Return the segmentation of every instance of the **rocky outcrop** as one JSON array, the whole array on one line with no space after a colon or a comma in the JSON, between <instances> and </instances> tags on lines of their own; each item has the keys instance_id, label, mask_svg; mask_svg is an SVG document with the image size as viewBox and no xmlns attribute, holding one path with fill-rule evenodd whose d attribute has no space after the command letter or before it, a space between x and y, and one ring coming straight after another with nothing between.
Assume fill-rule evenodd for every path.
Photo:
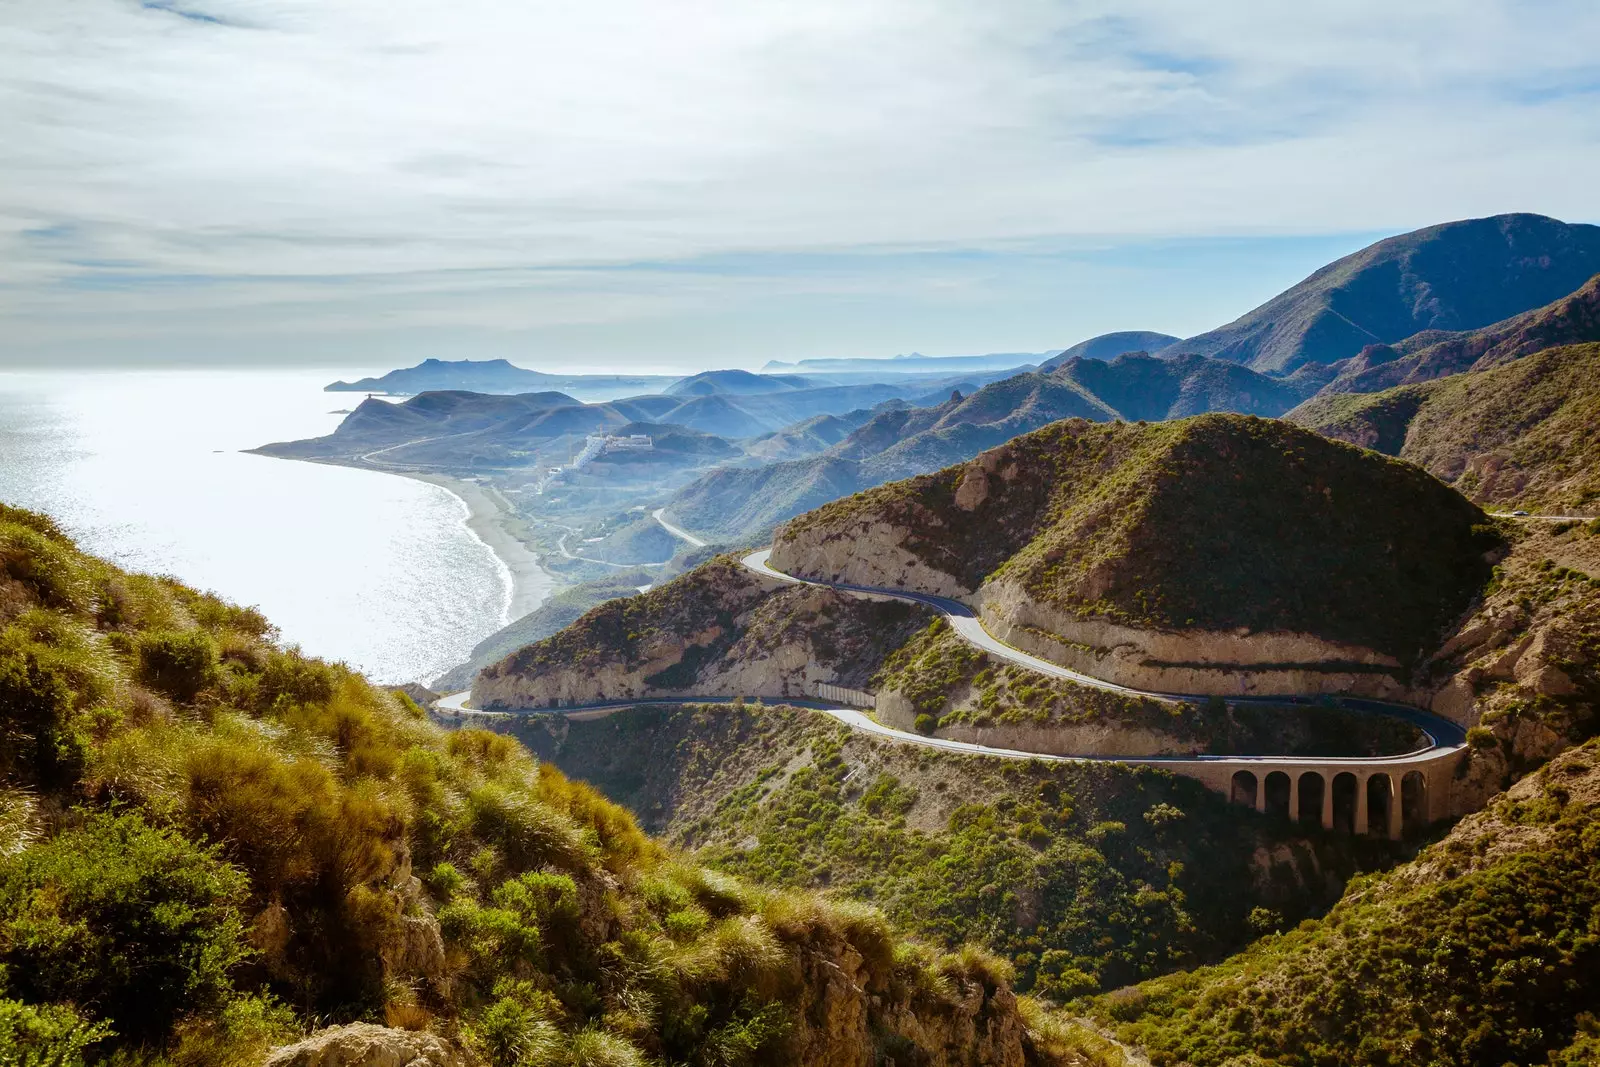
<instances>
[{"instance_id":1,"label":"rocky outcrop","mask_svg":"<svg viewBox=\"0 0 1600 1067\"><path fill-rule=\"evenodd\" d=\"M323 1030L302 1041L274 1050L262 1067L468 1067L469 1061L451 1044L432 1034L401 1030L364 1023L358 1023Z\"/></svg>"},{"instance_id":2,"label":"rocky outcrop","mask_svg":"<svg viewBox=\"0 0 1600 1067\"><path fill-rule=\"evenodd\" d=\"M1144 691L1228 696L1333 693L1396 699L1405 693L1396 660L1368 648L1332 642L1304 633L1254 633L1246 631L1158 630L1119 625L1100 618L1074 616L1036 600L1017 584L1003 580L984 585L970 601L977 603L986 628L1000 639L1040 657L1117 684Z\"/></svg>"},{"instance_id":3,"label":"rocky outcrop","mask_svg":"<svg viewBox=\"0 0 1600 1067\"><path fill-rule=\"evenodd\" d=\"M524 649L478 675L473 699L484 708L534 708L590 704L614 700L687 696L809 697L819 682L862 687L886 654L929 620L925 611L903 603L868 600L815 587L799 587L764 579L737 565L718 561L624 605L604 605L556 636Z\"/></svg>"},{"instance_id":4,"label":"rocky outcrop","mask_svg":"<svg viewBox=\"0 0 1600 1067\"><path fill-rule=\"evenodd\" d=\"M915 590L957 599L972 592L957 578L931 566L905 545L912 531L905 527L869 519L837 530L819 526L807 527L776 539L770 560L771 566L785 573L860 586ZM980 492L963 482L962 489L970 500Z\"/></svg>"},{"instance_id":5,"label":"rocky outcrop","mask_svg":"<svg viewBox=\"0 0 1600 1067\"><path fill-rule=\"evenodd\" d=\"M858 949L843 937L831 936L802 950L795 964L803 991L804 1008L791 1039L795 1063L818 1067L870 1067L889 1062L905 1062L937 1067L1019 1067L1040 1061L1030 1054L1029 1040L1012 991L1004 985L991 985L975 974L950 975L946 995L895 993L879 971L870 966Z\"/></svg>"},{"instance_id":6,"label":"rocky outcrop","mask_svg":"<svg viewBox=\"0 0 1600 1067\"><path fill-rule=\"evenodd\" d=\"M1502 562L1495 588L1434 655L1426 673L1432 684L1423 694L1435 712L1480 731L1474 731L1471 764L1464 775L1469 807L1477 807L1511 781L1595 732L1600 702L1600 534L1587 525L1542 523L1525 528L1508 558Z\"/></svg>"}]
</instances>

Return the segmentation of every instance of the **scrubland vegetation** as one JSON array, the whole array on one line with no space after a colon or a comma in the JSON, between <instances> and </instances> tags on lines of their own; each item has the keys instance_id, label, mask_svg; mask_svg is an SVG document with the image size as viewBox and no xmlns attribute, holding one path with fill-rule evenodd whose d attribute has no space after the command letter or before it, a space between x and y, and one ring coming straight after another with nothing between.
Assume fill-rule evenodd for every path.
<instances>
[{"instance_id":1,"label":"scrubland vegetation","mask_svg":"<svg viewBox=\"0 0 1600 1067\"><path fill-rule=\"evenodd\" d=\"M1147 1050L1153 1064L1203 1067L1268 1062L1289 1067L1424 1064L1478 1065L1594 1063L1600 998L1592 978L1600 964L1600 770L1600 746L1593 742L1563 755L1407 864L1386 875L1357 879L1328 916L1267 938L1226 963L1115 992L1089 1002L1086 1009Z\"/></svg>"},{"instance_id":2,"label":"scrubland vegetation","mask_svg":"<svg viewBox=\"0 0 1600 1067\"><path fill-rule=\"evenodd\" d=\"M880 915L859 905L755 887L684 861L643 834L624 810L533 759L512 740L475 729L443 734L407 699L374 688L353 672L280 648L266 619L168 580L128 574L79 552L45 517L5 507L0 513L0 1063L253 1065L266 1049L318 1024L358 1019L436 1030L494 1065L820 1062L812 973L834 958L858 958L861 1007L881 1041L914 1047L885 1011L942 1019L960 1011L1010 1012L1004 966L977 950L945 955L897 939Z\"/></svg>"},{"instance_id":3,"label":"scrubland vegetation","mask_svg":"<svg viewBox=\"0 0 1600 1067\"><path fill-rule=\"evenodd\" d=\"M1005 956L1016 969L1018 988L1057 998L1079 996L1221 957L1258 934L1332 904L1342 879L1358 869L1388 866L1402 853L1387 841L1305 832L1238 809L1192 780L1109 764L1072 765L987 759L912 747L872 738L795 709L709 707L645 708L595 721L559 723L559 744L540 720L512 720L501 727L639 813L648 827L718 869L778 885L826 889L881 907L898 926L945 946L980 940Z\"/></svg>"}]
</instances>

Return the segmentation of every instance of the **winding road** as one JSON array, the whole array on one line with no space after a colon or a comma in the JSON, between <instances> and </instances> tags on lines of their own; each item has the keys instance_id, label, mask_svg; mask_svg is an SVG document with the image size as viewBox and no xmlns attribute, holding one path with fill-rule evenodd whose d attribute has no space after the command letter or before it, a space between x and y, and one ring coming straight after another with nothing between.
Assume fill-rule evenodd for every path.
<instances>
[{"instance_id":1,"label":"winding road","mask_svg":"<svg viewBox=\"0 0 1600 1067\"><path fill-rule=\"evenodd\" d=\"M1130 757L1048 754L921 735L886 726L856 708L828 702L771 697L682 696L624 700L558 708L518 709L507 714L560 714L575 720L599 719L629 708L652 705L753 703L763 699L819 711L854 729L902 743L954 752L1012 759L1067 763L1115 763L1164 767L1196 777L1218 789L1235 770L1248 770L1263 777L1272 770L1285 772L1355 770L1402 773L1412 769L1435 769L1459 755L1465 749L1465 730L1455 722L1412 706L1361 698L1332 698L1335 705L1355 712L1402 719L1419 728L1429 743L1413 752L1387 756L1340 757L1169 755ZM742 565L762 577L791 584L822 586L852 595L895 599L922 605L939 612L958 635L986 653L1027 669L1097 689L1166 702L1193 702L1208 699L1204 696L1139 691L1076 672L1013 647L988 633L970 607L952 599L907 590L858 586L798 578L771 567L769 547L744 556ZM1318 705L1329 699L1321 697L1230 698L1229 703ZM443 696L435 706L451 713L476 713L467 706L470 691ZM705 544L665 522L659 509L653 516L671 532L695 544Z\"/></svg>"}]
</instances>

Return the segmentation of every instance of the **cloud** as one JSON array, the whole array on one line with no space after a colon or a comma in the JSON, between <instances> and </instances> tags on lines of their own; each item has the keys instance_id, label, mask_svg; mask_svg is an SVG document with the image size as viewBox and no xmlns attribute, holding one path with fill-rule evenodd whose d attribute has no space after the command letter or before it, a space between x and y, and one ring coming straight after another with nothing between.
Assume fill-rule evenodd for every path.
<instances>
[{"instance_id":1,"label":"cloud","mask_svg":"<svg viewBox=\"0 0 1600 1067\"><path fill-rule=\"evenodd\" d=\"M662 313L715 314L748 292L738 270L720 266L696 286L619 284L632 264L735 263L729 256L895 256L931 293L952 250L1186 237L1371 232L1505 210L1537 210L1579 219L1590 212L1597 167L1600 9L1587 0L1250 3L885 0L506 3L502 0L83 0L5 6L0 21L0 313L17 323L8 350L80 335L113 345L120 329L150 330L152 309L167 308L164 329L178 336L213 309L284 305L271 326L346 335L377 315L393 322L439 315L532 327L574 316L624 322ZM794 273L761 279L766 290L810 298L818 279ZM567 304L540 297L560 275ZM427 313L408 294L427 278ZM831 262L841 284L866 275Z\"/></svg>"}]
</instances>

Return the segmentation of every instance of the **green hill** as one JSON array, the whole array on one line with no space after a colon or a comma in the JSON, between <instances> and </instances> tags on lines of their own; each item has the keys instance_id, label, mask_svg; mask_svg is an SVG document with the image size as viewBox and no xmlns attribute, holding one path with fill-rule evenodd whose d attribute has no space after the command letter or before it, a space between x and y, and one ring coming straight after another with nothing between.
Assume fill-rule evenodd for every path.
<instances>
[{"instance_id":1,"label":"green hill","mask_svg":"<svg viewBox=\"0 0 1600 1067\"><path fill-rule=\"evenodd\" d=\"M1269 416L1281 415L1309 395L1299 382L1270 377L1240 365L1196 355L1159 357L1140 352L1124 354L1109 362L1092 359L1075 359L1062 363L1054 373L1081 386L1126 420L1165 420L1218 411Z\"/></svg>"},{"instance_id":2,"label":"green hill","mask_svg":"<svg viewBox=\"0 0 1600 1067\"><path fill-rule=\"evenodd\" d=\"M945 956L900 940L874 911L816 896L762 889L690 863L644 836L625 812L531 758L510 740L476 729L445 733L414 705L347 670L281 648L265 618L167 580L126 573L78 551L45 517L0 507L0 948L0 1062L26 1064L254 1065L310 1027L364 1020L389 1023L360 1032L395 1047L417 1030L440 1034L459 1060L505 1067L588 1065L939 1062L1009 1067L1043 1062L999 962L974 949Z\"/></svg>"},{"instance_id":3,"label":"green hill","mask_svg":"<svg viewBox=\"0 0 1600 1067\"><path fill-rule=\"evenodd\" d=\"M1151 1064L1214 1067L1269 1063L1295 1067L1437 1064L1490 1067L1512 1064L1592 1065L1600 1051L1600 986L1592 980L1600 965L1595 915L1600 914L1600 744L1592 743L1565 754L1456 827L1446 838L1387 875L1355 880L1328 916L1267 938L1222 965L1118 991L1089 1003L1088 1012L1148 1053Z\"/></svg>"},{"instance_id":4,"label":"green hill","mask_svg":"<svg viewBox=\"0 0 1600 1067\"><path fill-rule=\"evenodd\" d=\"M1571 293L1600 270L1600 227L1569 224L1533 214L1510 214L1438 225L1383 240L1318 270L1307 279L1226 326L1170 346L1166 354L1195 353L1241 363L1261 372L1291 372L1305 363L1329 364L1357 355L1366 345L1398 342L1425 330L1473 330L1544 305Z\"/></svg>"},{"instance_id":5,"label":"green hill","mask_svg":"<svg viewBox=\"0 0 1600 1067\"><path fill-rule=\"evenodd\" d=\"M1407 663L1435 644L1441 628L1461 611L1489 576L1485 553L1499 544L1477 508L1415 467L1335 443L1288 424L1242 416L1210 415L1164 423L1099 425L1072 419L1026 434L965 464L870 490L798 517L779 531L773 563L821 576L831 560L850 571L843 577L868 585L944 585L928 591L966 594L1002 583L1065 615L1160 629L1306 633L1383 652Z\"/></svg>"},{"instance_id":6,"label":"green hill","mask_svg":"<svg viewBox=\"0 0 1600 1067\"><path fill-rule=\"evenodd\" d=\"M1519 506L1538 511L1591 513L1600 508L1600 442L1594 430L1600 423L1600 342L1544 350L1503 365L1376 393L1320 396L1295 409L1286 418L1325 435L1401 457L1423 467L1476 501L1504 508Z\"/></svg>"}]
</instances>

